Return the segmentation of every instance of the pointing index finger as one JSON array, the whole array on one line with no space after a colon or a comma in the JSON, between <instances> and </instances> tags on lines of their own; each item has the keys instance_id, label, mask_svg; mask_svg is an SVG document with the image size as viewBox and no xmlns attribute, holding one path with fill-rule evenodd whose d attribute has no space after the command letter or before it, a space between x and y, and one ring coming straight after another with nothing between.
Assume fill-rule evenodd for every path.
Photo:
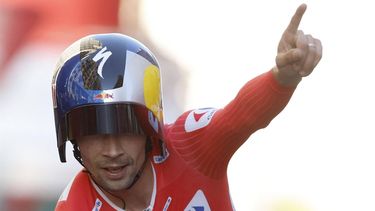
<instances>
[{"instance_id":1,"label":"pointing index finger","mask_svg":"<svg viewBox=\"0 0 375 211\"><path fill-rule=\"evenodd\" d=\"M292 33L297 33L298 28L302 18L306 10L307 6L306 4L303 4L298 7L289 24L286 30L287 32Z\"/></svg>"}]
</instances>

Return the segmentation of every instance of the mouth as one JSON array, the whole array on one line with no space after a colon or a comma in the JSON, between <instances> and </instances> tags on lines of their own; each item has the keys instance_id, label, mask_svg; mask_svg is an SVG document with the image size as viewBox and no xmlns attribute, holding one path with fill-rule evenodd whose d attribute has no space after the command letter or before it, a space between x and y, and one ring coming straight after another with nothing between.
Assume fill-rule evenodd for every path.
<instances>
[{"instance_id":1,"label":"mouth","mask_svg":"<svg viewBox=\"0 0 375 211\"><path fill-rule=\"evenodd\" d=\"M126 167L129 165L124 165L120 166L110 166L103 168L107 177L112 180L118 180L124 177L126 173Z\"/></svg>"}]
</instances>

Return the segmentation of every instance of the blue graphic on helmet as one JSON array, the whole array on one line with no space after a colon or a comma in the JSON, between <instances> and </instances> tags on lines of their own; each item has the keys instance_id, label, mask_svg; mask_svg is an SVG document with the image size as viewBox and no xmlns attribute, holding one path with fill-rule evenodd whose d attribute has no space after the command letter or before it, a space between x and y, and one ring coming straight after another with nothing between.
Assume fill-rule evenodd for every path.
<instances>
[{"instance_id":1,"label":"blue graphic on helmet","mask_svg":"<svg viewBox=\"0 0 375 211\"><path fill-rule=\"evenodd\" d=\"M123 82L124 78L126 61L126 51L131 51L141 55L151 63L157 65L156 60L150 56L150 54L140 47L138 43L130 40L132 42L124 42L123 39L132 39L133 38L117 35L119 39L118 40L115 34L110 40L107 35L97 35L85 40L80 43L80 53L65 62L61 69L57 79L59 82L56 87L57 93L59 113L62 115L74 108L84 104L98 104L105 103L105 96L101 98L101 94L106 90L118 88L124 86ZM98 68L102 63L102 69L101 76L98 72ZM105 47L106 51L99 53ZM111 54L105 54L105 52L111 52ZM96 55L96 61L93 59Z\"/></svg>"},{"instance_id":2,"label":"blue graphic on helmet","mask_svg":"<svg viewBox=\"0 0 375 211\"><path fill-rule=\"evenodd\" d=\"M144 106L145 112L148 109L145 104L138 99L143 99L143 73L145 69L143 62L159 67L158 63L153 54L142 44L138 41L130 37L120 34L100 34L88 36L81 39L72 45L64 51L56 68L52 83L57 141L61 161L65 163L65 142L72 138L72 131L79 131L79 129L71 128L72 122L75 118L81 118L81 113L73 115L75 111L82 111L89 107L97 111L116 111L126 107L110 107L114 104L128 104L140 106ZM123 124L122 119L118 118L116 112L114 112L108 124ZM99 128L110 126L96 121L95 124L91 129L97 127L97 131L105 131ZM147 112L144 119L141 112L137 110L139 117L144 122L148 124L147 117ZM162 119L159 119L155 124L163 125ZM121 112L123 113L132 116L131 112ZM132 77L126 78L126 72ZM131 98L131 96L141 96L138 98ZM142 125L143 129L147 130L146 126ZM155 133L158 133L162 134L160 129ZM138 77L133 81L134 75ZM118 131L112 128L110 131ZM86 125L83 121L82 125Z\"/></svg>"}]
</instances>

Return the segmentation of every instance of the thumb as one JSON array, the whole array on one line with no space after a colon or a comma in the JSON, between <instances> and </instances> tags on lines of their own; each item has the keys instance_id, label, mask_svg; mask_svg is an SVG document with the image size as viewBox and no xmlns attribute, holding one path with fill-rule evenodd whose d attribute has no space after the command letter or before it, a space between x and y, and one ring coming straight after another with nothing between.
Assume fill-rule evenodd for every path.
<instances>
[{"instance_id":1,"label":"thumb","mask_svg":"<svg viewBox=\"0 0 375 211\"><path fill-rule=\"evenodd\" d=\"M302 58L302 54L300 50L298 49L291 49L286 52L278 53L276 57L276 65L279 67L284 67L288 65L290 65L298 61Z\"/></svg>"}]
</instances>

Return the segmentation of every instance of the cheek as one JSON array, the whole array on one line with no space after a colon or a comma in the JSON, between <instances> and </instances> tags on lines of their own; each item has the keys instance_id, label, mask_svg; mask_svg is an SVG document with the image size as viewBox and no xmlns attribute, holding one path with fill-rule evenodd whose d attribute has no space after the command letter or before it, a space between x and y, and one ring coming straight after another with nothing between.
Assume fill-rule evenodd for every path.
<instances>
[{"instance_id":1,"label":"cheek","mask_svg":"<svg viewBox=\"0 0 375 211\"><path fill-rule=\"evenodd\" d=\"M127 154L134 158L134 157L138 157L140 155L144 156L143 155L145 152L145 142L137 140L136 141L132 141L127 143L123 143L122 148L123 146L124 152L125 150Z\"/></svg>"},{"instance_id":2,"label":"cheek","mask_svg":"<svg viewBox=\"0 0 375 211\"><path fill-rule=\"evenodd\" d=\"M79 149L80 149L82 159L85 166L85 167L89 167L92 166L92 162L94 162L95 158L99 156L96 155L98 154L96 148L95 149L95 144L82 144Z\"/></svg>"},{"instance_id":3,"label":"cheek","mask_svg":"<svg viewBox=\"0 0 375 211\"><path fill-rule=\"evenodd\" d=\"M98 160L98 156L97 156L90 154L86 154L81 152L81 155L84 167L89 171L94 174L96 173L99 166L98 162L101 162Z\"/></svg>"},{"instance_id":4,"label":"cheek","mask_svg":"<svg viewBox=\"0 0 375 211\"><path fill-rule=\"evenodd\" d=\"M91 161L90 157L85 149L82 149L80 150L82 159L85 166L86 167L87 167L91 166L90 159Z\"/></svg>"}]
</instances>

